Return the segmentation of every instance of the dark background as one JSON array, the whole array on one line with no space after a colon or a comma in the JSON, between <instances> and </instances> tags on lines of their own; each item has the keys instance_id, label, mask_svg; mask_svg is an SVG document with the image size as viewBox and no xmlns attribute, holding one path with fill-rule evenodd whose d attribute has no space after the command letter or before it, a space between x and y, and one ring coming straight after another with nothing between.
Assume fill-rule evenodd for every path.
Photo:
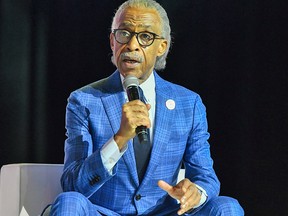
<instances>
[{"instance_id":1,"label":"dark background","mask_svg":"<svg viewBox=\"0 0 288 216\"><path fill-rule=\"evenodd\" d=\"M288 55L287 13L288 9L286 1L250 0L187 0L159 1L168 12L171 23L174 41L165 71L159 73L162 77L191 89L200 94L207 108L211 148L215 169L222 183L221 194L232 196L238 199L246 211L246 215L266 216L275 215L288 215L287 135L288 111L287 65ZM71 91L91 82L110 75L115 69L110 62L111 53L108 40L111 21L115 10L123 1L117 0L95 1L57 0L0 0L0 97L1 101L0 120L0 165L22 162L63 163L63 145L65 137L64 124L66 101Z\"/></svg>"}]
</instances>

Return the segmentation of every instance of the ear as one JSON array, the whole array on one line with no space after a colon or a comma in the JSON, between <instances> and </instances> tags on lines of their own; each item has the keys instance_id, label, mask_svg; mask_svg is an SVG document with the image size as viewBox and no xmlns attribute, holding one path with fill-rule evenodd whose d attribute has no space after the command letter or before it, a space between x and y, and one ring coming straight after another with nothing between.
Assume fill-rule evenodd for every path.
<instances>
[{"instance_id":1,"label":"ear","mask_svg":"<svg viewBox=\"0 0 288 216\"><path fill-rule=\"evenodd\" d=\"M159 46L158 51L157 57L158 56L159 57L163 55L166 51L168 42L166 41L168 40L162 40Z\"/></svg>"},{"instance_id":2,"label":"ear","mask_svg":"<svg viewBox=\"0 0 288 216\"><path fill-rule=\"evenodd\" d=\"M115 43L113 33L110 33L110 47L113 52L114 46L114 41Z\"/></svg>"}]
</instances>

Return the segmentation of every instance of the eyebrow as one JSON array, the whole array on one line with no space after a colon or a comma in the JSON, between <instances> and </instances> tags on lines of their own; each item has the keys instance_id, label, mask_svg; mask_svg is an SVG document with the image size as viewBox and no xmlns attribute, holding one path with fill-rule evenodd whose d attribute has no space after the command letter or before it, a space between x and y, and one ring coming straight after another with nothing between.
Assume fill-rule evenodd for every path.
<instances>
[{"instance_id":1,"label":"eyebrow","mask_svg":"<svg viewBox=\"0 0 288 216\"><path fill-rule=\"evenodd\" d=\"M133 27L136 25L131 24L133 23L128 22L125 22L121 23L119 27ZM147 29L151 28L151 25L140 24L138 25L137 26L137 27L146 28Z\"/></svg>"}]
</instances>

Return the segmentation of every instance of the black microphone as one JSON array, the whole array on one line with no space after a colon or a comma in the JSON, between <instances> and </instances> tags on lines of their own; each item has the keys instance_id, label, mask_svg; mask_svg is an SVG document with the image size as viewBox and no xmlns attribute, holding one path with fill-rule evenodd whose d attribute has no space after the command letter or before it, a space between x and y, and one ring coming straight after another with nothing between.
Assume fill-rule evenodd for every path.
<instances>
[{"instance_id":1,"label":"black microphone","mask_svg":"<svg viewBox=\"0 0 288 216\"><path fill-rule=\"evenodd\" d=\"M124 87L126 90L129 101L137 100L137 99L141 100L140 96L139 87L138 89L139 83L138 78L132 75L127 75L129 76L126 76L123 82ZM146 126L138 126L136 129L136 133L141 144L149 143L149 135L148 130Z\"/></svg>"}]
</instances>

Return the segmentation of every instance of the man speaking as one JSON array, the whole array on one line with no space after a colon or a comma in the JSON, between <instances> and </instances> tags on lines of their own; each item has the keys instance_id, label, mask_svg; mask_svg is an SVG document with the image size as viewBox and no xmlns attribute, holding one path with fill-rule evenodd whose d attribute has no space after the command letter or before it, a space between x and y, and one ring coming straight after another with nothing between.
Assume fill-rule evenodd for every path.
<instances>
[{"instance_id":1,"label":"man speaking","mask_svg":"<svg viewBox=\"0 0 288 216\"><path fill-rule=\"evenodd\" d=\"M60 194L52 205L50 215L60 216L77 215L90 216L103 215L182 215L241 216L245 214L236 199L219 195L220 184L214 171L209 149L206 113L205 108L198 94L185 88L162 79L156 71L164 70L171 41L169 20L165 11L155 0L128 0L119 7L113 19L110 37L110 45L113 53L112 60L117 69L111 76L88 85L71 93L68 102L66 113L66 120L67 138L65 142L65 159L64 170L61 181L64 193ZM185 166L185 178L177 184L177 177L180 167ZM133 93L137 94L131 97L131 85L126 85L131 79L135 81ZM145 134L144 138L138 135L139 127L141 133Z\"/></svg>"}]
</instances>

